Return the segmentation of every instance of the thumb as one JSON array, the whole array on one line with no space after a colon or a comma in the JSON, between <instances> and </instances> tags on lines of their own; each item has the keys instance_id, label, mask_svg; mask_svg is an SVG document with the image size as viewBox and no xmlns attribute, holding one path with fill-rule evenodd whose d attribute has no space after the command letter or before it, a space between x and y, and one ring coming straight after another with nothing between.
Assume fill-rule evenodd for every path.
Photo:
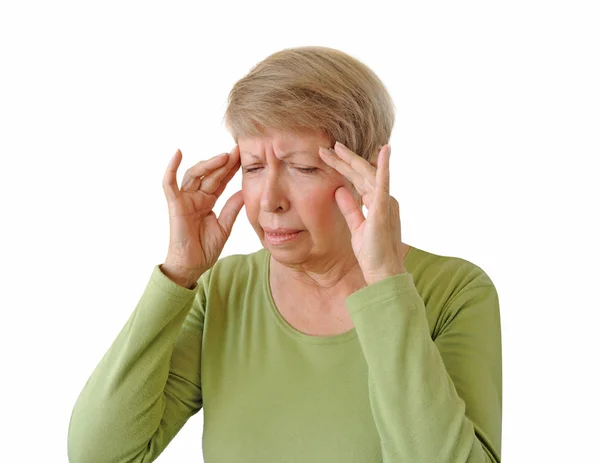
<instances>
[{"instance_id":1,"label":"thumb","mask_svg":"<svg viewBox=\"0 0 600 463\"><path fill-rule=\"evenodd\" d=\"M233 195L228 199L221 212L217 220L219 224L225 231L228 237L230 236L233 225L241 209L244 205L244 201L242 191L240 190Z\"/></svg>"},{"instance_id":2,"label":"thumb","mask_svg":"<svg viewBox=\"0 0 600 463\"><path fill-rule=\"evenodd\" d=\"M359 205L348 190L346 187L339 187L335 192L335 199L341 211L345 218L351 233L362 224L366 220Z\"/></svg>"}]
</instances>

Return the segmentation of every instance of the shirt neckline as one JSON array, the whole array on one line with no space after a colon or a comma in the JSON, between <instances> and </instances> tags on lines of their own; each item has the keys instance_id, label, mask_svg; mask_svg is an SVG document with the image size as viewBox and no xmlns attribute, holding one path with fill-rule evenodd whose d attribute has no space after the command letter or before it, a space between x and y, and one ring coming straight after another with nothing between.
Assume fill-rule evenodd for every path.
<instances>
[{"instance_id":1,"label":"shirt neckline","mask_svg":"<svg viewBox=\"0 0 600 463\"><path fill-rule=\"evenodd\" d=\"M357 338L357 332L355 327L342 333L323 336L311 335L301 332L288 323L278 310L274 301L270 286L270 261L271 253L265 248L263 248L264 254L263 287L268 302L269 308L277 323L288 335L302 342L313 344L337 344L351 341ZM410 255L413 249L412 245L405 257L404 263L406 268Z\"/></svg>"}]
</instances>

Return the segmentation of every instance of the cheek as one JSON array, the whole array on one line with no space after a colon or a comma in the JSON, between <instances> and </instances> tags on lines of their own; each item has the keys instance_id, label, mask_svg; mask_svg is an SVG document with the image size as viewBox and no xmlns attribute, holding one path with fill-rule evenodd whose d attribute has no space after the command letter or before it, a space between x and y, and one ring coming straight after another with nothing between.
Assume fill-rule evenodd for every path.
<instances>
[{"instance_id":1,"label":"cheek","mask_svg":"<svg viewBox=\"0 0 600 463\"><path fill-rule=\"evenodd\" d=\"M301 201L303 211L307 217L314 217L313 223L320 228L331 228L337 217L341 213L335 200L335 188L328 187L324 188L319 188L311 191L307 194L302 195Z\"/></svg>"},{"instance_id":2,"label":"cheek","mask_svg":"<svg viewBox=\"0 0 600 463\"><path fill-rule=\"evenodd\" d=\"M244 199L248 199L250 200L260 194L260 186L257 182L243 178L242 181L241 188Z\"/></svg>"}]
</instances>

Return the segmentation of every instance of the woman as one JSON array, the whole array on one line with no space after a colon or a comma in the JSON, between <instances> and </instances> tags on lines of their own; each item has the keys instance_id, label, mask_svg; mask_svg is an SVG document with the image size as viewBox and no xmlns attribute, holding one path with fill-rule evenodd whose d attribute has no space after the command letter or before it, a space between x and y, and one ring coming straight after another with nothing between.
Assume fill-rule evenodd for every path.
<instances>
[{"instance_id":1,"label":"woman","mask_svg":"<svg viewBox=\"0 0 600 463\"><path fill-rule=\"evenodd\" d=\"M237 144L230 152L191 166L178 187L175 175L183 157L179 149L168 165L163 185L169 207L170 241L165 263L156 266L134 312L85 385L75 405L69 427L70 462L147 462L155 460L191 416L204 407L203 449L205 462L500 462L502 383L499 301L493 282L481 268L463 259L436 255L402 243L398 202L389 194L389 142L394 116L392 101L383 84L367 66L342 52L324 47L301 47L275 53L256 66L230 92L226 123ZM243 205L248 217L264 248L251 254L219 257ZM229 198L218 218L212 210L227 184L241 167L242 189Z\"/></svg>"}]
</instances>

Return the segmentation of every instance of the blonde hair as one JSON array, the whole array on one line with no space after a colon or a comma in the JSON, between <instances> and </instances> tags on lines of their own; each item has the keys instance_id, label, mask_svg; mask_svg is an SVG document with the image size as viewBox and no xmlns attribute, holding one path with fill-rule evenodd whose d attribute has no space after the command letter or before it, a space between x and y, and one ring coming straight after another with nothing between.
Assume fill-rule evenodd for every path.
<instances>
[{"instance_id":1,"label":"blonde hair","mask_svg":"<svg viewBox=\"0 0 600 463\"><path fill-rule=\"evenodd\" d=\"M262 135L264 127L284 131L305 131L323 133L333 143L339 141L370 162L375 160L381 146L388 143L394 123L395 109L391 97L383 83L370 68L352 56L332 48L317 46L306 46L285 49L272 54L254 66L245 77L236 82L229 94L227 107L224 119L225 125L237 144L239 137Z\"/></svg>"}]
</instances>

